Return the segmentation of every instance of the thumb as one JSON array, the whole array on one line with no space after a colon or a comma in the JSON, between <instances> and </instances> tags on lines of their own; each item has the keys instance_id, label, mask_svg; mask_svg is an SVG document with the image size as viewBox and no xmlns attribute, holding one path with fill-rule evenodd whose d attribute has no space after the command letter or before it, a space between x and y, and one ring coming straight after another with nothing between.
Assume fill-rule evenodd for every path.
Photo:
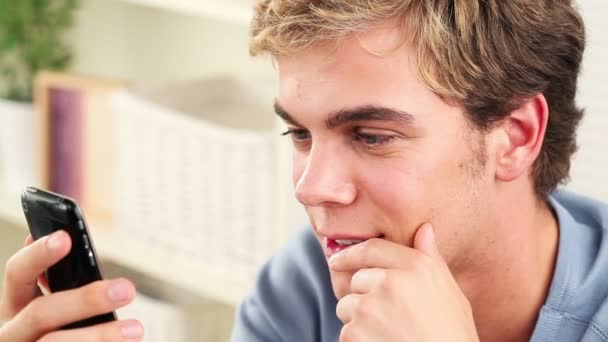
<instances>
[{"instance_id":1,"label":"thumb","mask_svg":"<svg viewBox=\"0 0 608 342\"><path fill-rule=\"evenodd\" d=\"M416 233L414 240L414 248L420 251L429 256L443 260L436 243L434 229L431 224L427 223L419 228Z\"/></svg>"}]
</instances>

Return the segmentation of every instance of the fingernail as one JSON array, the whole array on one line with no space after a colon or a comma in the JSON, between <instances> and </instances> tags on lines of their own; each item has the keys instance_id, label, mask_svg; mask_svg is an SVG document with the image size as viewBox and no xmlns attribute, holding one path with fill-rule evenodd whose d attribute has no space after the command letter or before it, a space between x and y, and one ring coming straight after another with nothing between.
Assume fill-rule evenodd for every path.
<instances>
[{"instance_id":1,"label":"fingernail","mask_svg":"<svg viewBox=\"0 0 608 342\"><path fill-rule=\"evenodd\" d=\"M47 248L51 251L55 251L61 248L62 244L61 238L61 234L55 233L50 236L46 242L46 244Z\"/></svg>"},{"instance_id":2,"label":"fingernail","mask_svg":"<svg viewBox=\"0 0 608 342\"><path fill-rule=\"evenodd\" d=\"M121 327L121 332L123 337L131 339L141 338L143 335L143 328L140 323L134 320L129 320L131 321L126 321L122 322Z\"/></svg>"},{"instance_id":3,"label":"fingernail","mask_svg":"<svg viewBox=\"0 0 608 342\"><path fill-rule=\"evenodd\" d=\"M128 299L130 294L130 290L128 286L125 282L121 281L119 281L109 287L108 294L109 296L112 301L117 302L122 302Z\"/></svg>"}]
</instances>

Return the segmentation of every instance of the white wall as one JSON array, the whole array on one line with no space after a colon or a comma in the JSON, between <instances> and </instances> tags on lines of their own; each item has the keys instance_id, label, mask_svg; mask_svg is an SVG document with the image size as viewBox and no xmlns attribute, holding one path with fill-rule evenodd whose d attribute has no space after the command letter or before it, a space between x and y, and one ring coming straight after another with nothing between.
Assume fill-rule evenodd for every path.
<instances>
[{"instance_id":1,"label":"white wall","mask_svg":"<svg viewBox=\"0 0 608 342\"><path fill-rule=\"evenodd\" d=\"M608 201L608 93L606 85L608 81L608 34L608 22L606 18L608 14L608 2L595 0L578 0L587 27L588 45L583 64L583 72L579 87L578 103L586 108L586 115L580 128L578 136L580 149L576 156L573 164L571 189Z\"/></svg>"},{"instance_id":2,"label":"white wall","mask_svg":"<svg viewBox=\"0 0 608 342\"><path fill-rule=\"evenodd\" d=\"M157 84L212 75L229 73L245 77L267 77L274 73L270 62L263 58L250 58L248 51L248 27L216 19L197 16L191 16L128 3L120 0L81 0L81 5L70 39L77 52L73 67L76 71L84 73L130 80L148 85Z\"/></svg>"},{"instance_id":3,"label":"white wall","mask_svg":"<svg viewBox=\"0 0 608 342\"><path fill-rule=\"evenodd\" d=\"M16 251L22 247L27 235L25 230L15 228L10 224L1 219L0 220L0 292L1 294L4 285L3 274L4 276L6 262Z\"/></svg>"}]
</instances>

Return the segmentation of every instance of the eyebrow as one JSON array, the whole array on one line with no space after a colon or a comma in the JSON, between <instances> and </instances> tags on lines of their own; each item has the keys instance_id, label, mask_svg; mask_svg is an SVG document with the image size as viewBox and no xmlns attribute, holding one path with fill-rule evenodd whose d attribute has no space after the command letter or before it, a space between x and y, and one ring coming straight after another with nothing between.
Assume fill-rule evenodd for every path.
<instances>
[{"instance_id":1,"label":"eyebrow","mask_svg":"<svg viewBox=\"0 0 608 342\"><path fill-rule=\"evenodd\" d=\"M392 108L373 105L365 105L352 108L340 110L329 114L325 123L328 129L334 129L341 126L355 122L370 121L390 121L400 123L406 125L411 125L415 120L415 116L407 112ZM295 126L302 126L275 100L274 107L275 113L284 121Z\"/></svg>"}]
</instances>

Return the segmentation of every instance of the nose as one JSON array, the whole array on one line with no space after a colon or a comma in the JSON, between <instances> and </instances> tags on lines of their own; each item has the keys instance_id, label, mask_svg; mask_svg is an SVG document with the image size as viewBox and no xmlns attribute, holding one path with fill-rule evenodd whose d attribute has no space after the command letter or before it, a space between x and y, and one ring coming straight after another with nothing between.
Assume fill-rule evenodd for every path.
<instances>
[{"instance_id":1,"label":"nose","mask_svg":"<svg viewBox=\"0 0 608 342\"><path fill-rule=\"evenodd\" d=\"M355 199L357 195L355 186L352 178L352 169L348 160L347 154L320 148L316 148L313 146L306 158L305 163L301 172L296 178L295 193L297 200L305 206L319 206L335 204L344 205L351 204Z\"/></svg>"}]
</instances>

